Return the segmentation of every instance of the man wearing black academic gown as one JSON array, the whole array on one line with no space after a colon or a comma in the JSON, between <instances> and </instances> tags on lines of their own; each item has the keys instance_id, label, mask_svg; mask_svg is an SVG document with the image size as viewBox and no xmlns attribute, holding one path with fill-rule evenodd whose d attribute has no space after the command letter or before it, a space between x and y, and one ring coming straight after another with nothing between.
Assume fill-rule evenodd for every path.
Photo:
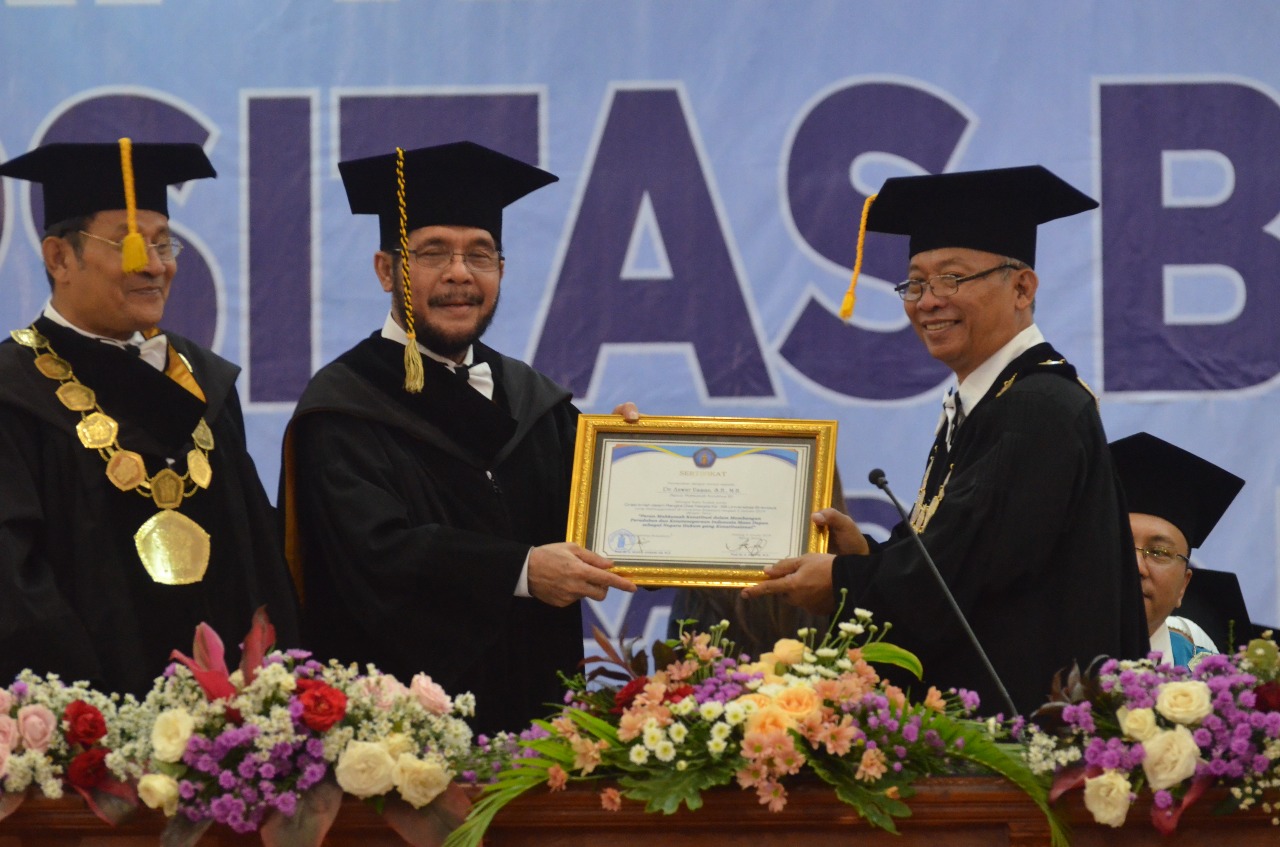
<instances>
[{"instance_id":1,"label":"man wearing black academic gown","mask_svg":"<svg viewBox=\"0 0 1280 847\"><path fill-rule=\"evenodd\" d=\"M1033 270L1037 224L1097 207L1096 203L1041 167L889 179L871 205L866 229L911 236L909 279L897 287L910 321L931 354L954 370L958 383L948 393L911 521L1018 712L1029 713L1046 700L1054 674L1074 662L1085 665L1100 654L1132 659L1146 655L1146 627L1126 514L1093 395L1062 355L1046 342L1031 318L1038 280ZM748 596L776 593L815 610L833 608L840 591L847 591L846 615L858 606L895 625L891 639L921 657L926 684L977 690L985 715L1011 710L904 522L883 545L865 538L851 520L826 510L815 519L831 527L834 555L812 554L780 562L767 572L773 579L745 591Z\"/></svg>"},{"instance_id":2,"label":"man wearing black academic gown","mask_svg":"<svg viewBox=\"0 0 1280 847\"><path fill-rule=\"evenodd\" d=\"M565 541L577 414L568 392L520 361L502 355L478 341L494 315L502 273L502 208L556 178L547 172L466 141L339 164L353 212L379 215L381 243L373 264L384 290L392 293L392 309L382 329L319 371L306 389L286 434L281 493L292 564L303 576L305 630L313 649L326 656L372 663L406 683L422 671L454 695L469 691L477 697L476 729L520 731L564 695L556 671L572 673L583 656L580 598L603 599L609 586L634 591L632 583L609 572L610 561ZM396 199L401 176L404 204Z\"/></svg>"},{"instance_id":3,"label":"man wearing black academic gown","mask_svg":"<svg viewBox=\"0 0 1280 847\"><path fill-rule=\"evenodd\" d=\"M50 144L0 166L2 174L43 183L46 234L41 247L53 294L39 318L0 343L0 687L23 668L88 681L105 690L143 694L163 671L173 649L189 650L197 624L207 621L233 646L249 628L255 608L266 605L282 645L297 644L296 605L274 514L245 445L243 419L234 383L239 368L187 339L158 330L180 247L167 228L167 185L215 175L202 149L196 144L127 144ZM132 186L124 187L122 155L133 165ZM98 429L109 418L119 427L115 433ZM129 267L131 239L140 249Z\"/></svg>"}]
</instances>

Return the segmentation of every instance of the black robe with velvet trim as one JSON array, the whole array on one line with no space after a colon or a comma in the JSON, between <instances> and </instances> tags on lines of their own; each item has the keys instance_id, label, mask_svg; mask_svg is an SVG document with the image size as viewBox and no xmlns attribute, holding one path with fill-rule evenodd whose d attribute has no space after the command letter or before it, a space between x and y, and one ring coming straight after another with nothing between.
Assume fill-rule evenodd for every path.
<instances>
[{"instance_id":1,"label":"black robe with velvet trim","mask_svg":"<svg viewBox=\"0 0 1280 847\"><path fill-rule=\"evenodd\" d=\"M210 562L202 582L178 587L153 583L139 559L133 533L158 510L149 497L119 490L106 478L104 458L80 444L74 428L82 416L64 407L54 394L59 384L36 371L33 351L6 338L0 346L0 688L23 668L89 682L107 691L144 693L163 671L174 648L189 654L197 624L207 622L219 633L233 662L257 606L266 605L281 647L298 645L297 609L280 542L277 519L246 447L242 414L234 385L239 368L182 337L167 335L171 346L185 357L208 402L203 401L139 358L41 318L35 325L82 383L94 391L101 409L119 422L119 445L142 455L150 475L165 467L167 458L177 459L173 470L184 473L193 429L203 415L214 436L211 485L183 501L179 510L210 534Z\"/></svg>"},{"instance_id":2,"label":"black robe with velvet trim","mask_svg":"<svg viewBox=\"0 0 1280 847\"><path fill-rule=\"evenodd\" d=\"M415 396L403 390L403 345L374 335L316 373L301 399L286 435L281 495L295 570L302 562L305 636L318 658L372 663L408 684L417 672L427 673L453 696L469 690L478 698L474 726L481 732L522 729L564 695L556 671L573 672L584 654L579 604L557 609L530 597L514 596L519 575L531 546L565 540L577 415L568 393L523 363L476 343L475 357L492 365L496 390L493 402L449 374L448 369L424 359L425 387Z\"/></svg>"},{"instance_id":3,"label":"black robe with velvet trim","mask_svg":"<svg viewBox=\"0 0 1280 847\"><path fill-rule=\"evenodd\" d=\"M1020 712L1026 715L1046 701L1054 674L1077 660L1082 668L1100 654L1138 659L1148 653L1145 614L1127 515L1094 398L1077 380L1075 370L1049 345L1040 343L1012 361L956 431L948 463L936 462L927 494L931 498L948 465L953 465L941 502L921 538ZM847 616L858 606L895 625L888 639L916 653L923 662L924 682L912 685L920 697L927 685L968 688L981 694L983 715L1008 711L904 525L899 524L885 544L873 544L871 556L839 555L833 566L834 589L848 588Z\"/></svg>"}]
</instances>

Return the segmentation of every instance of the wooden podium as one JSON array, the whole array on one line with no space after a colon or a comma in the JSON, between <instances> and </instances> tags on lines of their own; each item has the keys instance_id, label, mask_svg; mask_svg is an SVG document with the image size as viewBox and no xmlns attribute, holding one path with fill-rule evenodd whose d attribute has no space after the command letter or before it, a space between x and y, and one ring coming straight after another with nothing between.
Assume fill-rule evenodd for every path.
<instances>
[{"instance_id":1,"label":"wooden podium","mask_svg":"<svg viewBox=\"0 0 1280 847\"><path fill-rule=\"evenodd\" d=\"M872 828L821 783L804 783L790 788L787 808L774 814L757 804L754 792L726 789L705 793L703 809L671 815L646 814L638 804L625 801L619 812L603 811L596 790L576 786L555 794L537 790L506 807L491 826L485 843L492 847L714 847L725 844L752 847L863 845L894 847L954 847L1008 845L1035 847L1049 844L1047 825L1038 809L1012 785L996 778L956 777L926 779L909 801L913 816L899 822L899 837ZM1070 827L1072 845L1148 845L1152 847L1280 845L1280 828L1270 824L1271 815L1257 809L1214 816L1213 810L1225 795L1220 790L1207 793L1183 817L1175 836L1164 838L1151 826L1149 801L1140 802L1131 809L1126 826L1118 830L1095 824L1075 791L1058 803L1060 814ZM142 847L157 844L166 819L145 807L125 823L113 829L98 820L79 799L30 799L0 825L0 847ZM369 805L348 797L325 843L334 847L400 847L405 844ZM237 836L225 827L213 826L199 843L204 847L260 845L257 835Z\"/></svg>"}]
</instances>

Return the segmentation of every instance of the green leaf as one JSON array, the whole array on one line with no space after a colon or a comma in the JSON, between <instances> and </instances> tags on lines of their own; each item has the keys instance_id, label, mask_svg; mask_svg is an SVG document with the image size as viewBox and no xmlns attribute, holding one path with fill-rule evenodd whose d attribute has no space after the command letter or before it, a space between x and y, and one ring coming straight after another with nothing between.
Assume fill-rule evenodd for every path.
<instances>
[{"instance_id":1,"label":"green leaf","mask_svg":"<svg viewBox=\"0 0 1280 847\"><path fill-rule=\"evenodd\" d=\"M949 755L975 763L1007 779L1021 789L1045 814L1054 847L1068 847L1069 833L1048 804L1048 788L1044 781L1032 772L1021 756L1020 745L1001 744L995 741L981 723L933 713L925 718L922 729L934 729L946 746ZM955 742L964 739L964 743L958 750Z\"/></svg>"},{"instance_id":2,"label":"green leaf","mask_svg":"<svg viewBox=\"0 0 1280 847\"><path fill-rule=\"evenodd\" d=\"M864 644L860 649L864 660L870 663L888 664L899 667L911 673L918 679L922 678L923 670L922 664L915 654L896 645L880 641Z\"/></svg>"},{"instance_id":3,"label":"green leaf","mask_svg":"<svg viewBox=\"0 0 1280 847\"><path fill-rule=\"evenodd\" d=\"M646 771L642 774L624 776L617 781L626 797L646 803L646 812L675 813L682 804L694 811L702 806L701 791L730 783L733 777L732 766L722 761L708 766L678 771L673 767L663 772Z\"/></svg>"}]
</instances>

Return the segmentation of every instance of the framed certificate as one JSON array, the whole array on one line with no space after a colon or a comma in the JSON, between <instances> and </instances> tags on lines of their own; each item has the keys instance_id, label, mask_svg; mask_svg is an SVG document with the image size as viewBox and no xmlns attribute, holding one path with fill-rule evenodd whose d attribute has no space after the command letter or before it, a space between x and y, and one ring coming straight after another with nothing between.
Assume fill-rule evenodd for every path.
<instances>
[{"instance_id":1,"label":"framed certificate","mask_svg":"<svg viewBox=\"0 0 1280 847\"><path fill-rule=\"evenodd\" d=\"M826 550L827 535L812 524L811 513L831 503L836 421L777 419L678 417L645 417L631 425L618 415L581 415L578 424L567 538L616 562L614 571L642 585L733 587L761 582L764 568L785 557Z\"/></svg>"}]
</instances>

